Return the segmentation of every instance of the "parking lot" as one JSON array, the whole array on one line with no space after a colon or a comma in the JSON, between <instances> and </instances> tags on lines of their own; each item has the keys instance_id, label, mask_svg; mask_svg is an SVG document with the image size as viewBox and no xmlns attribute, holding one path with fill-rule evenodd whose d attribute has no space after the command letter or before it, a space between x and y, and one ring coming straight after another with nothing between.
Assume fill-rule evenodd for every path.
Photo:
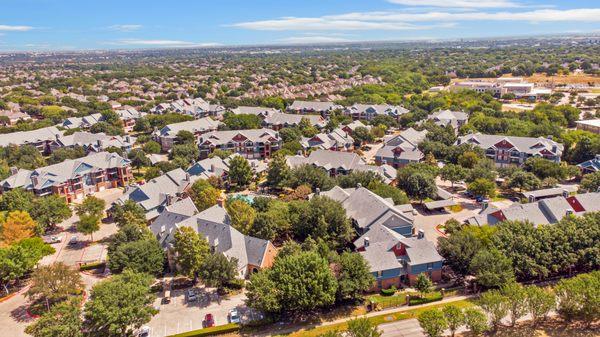
<instances>
[{"instance_id":1,"label":"parking lot","mask_svg":"<svg viewBox=\"0 0 600 337\"><path fill-rule=\"evenodd\" d=\"M161 304L162 296L156 299L154 305L159 311L147 325L151 328L151 337L162 337L174 334L203 328L203 321L206 314L212 314L216 325L221 325L229 323L228 318L228 314L232 309L236 309L240 315L243 322L258 318L258 315L250 309L246 307L244 301L246 297L244 293L237 294L225 299L219 297L214 288L195 287L194 289L198 299L190 303L186 299L186 290L173 290L170 297L171 301L167 304Z\"/></svg>"}]
</instances>

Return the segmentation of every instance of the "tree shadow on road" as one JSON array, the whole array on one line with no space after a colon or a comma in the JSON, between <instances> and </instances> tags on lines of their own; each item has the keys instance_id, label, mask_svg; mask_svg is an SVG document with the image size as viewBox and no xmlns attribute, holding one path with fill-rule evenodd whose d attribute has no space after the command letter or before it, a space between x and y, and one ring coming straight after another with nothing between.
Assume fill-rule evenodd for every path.
<instances>
[{"instance_id":1,"label":"tree shadow on road","mask_svg":"<svg viewBox=\"0 0 600 337\"><path fill-rule=\"evenodd\" d=\"M26 323L32 322L35 319L27 313L28 305L24 304L14 309L10 312L11 317L17 322Z\"/></svg>"}]
</instances>

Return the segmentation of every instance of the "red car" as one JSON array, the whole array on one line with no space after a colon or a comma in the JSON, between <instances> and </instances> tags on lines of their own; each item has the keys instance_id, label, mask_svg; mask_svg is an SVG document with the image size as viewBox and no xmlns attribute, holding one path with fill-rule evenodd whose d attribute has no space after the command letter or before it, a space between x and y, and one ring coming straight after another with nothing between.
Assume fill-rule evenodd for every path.
<instances>
[{"instance_id":1,"label":"red car","mask_svg":"<svg viewBox=\"0 0 600 337\"><path fill-rule=\"evenodd\" d=\"M214 319L212 314L208 313L210 314L206 314L204 320L204 326L205 328L212 327L215 325Z\"/></svg>"}]
</instances>

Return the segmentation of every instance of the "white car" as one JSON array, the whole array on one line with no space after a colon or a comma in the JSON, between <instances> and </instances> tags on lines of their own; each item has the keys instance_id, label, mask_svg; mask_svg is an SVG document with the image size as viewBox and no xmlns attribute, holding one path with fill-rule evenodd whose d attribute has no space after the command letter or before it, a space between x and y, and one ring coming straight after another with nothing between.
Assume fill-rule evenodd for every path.
<instances>
[{"instance_id":1,"label":"white car","mask_svg":"<svg viewBox=\"0 0 600 337\"><path fill-rule=\"evenodd\" d=\"M240 317L237 310L236 309L232 309L229 313L229 322L232 323L240 323Z\"/></svg>"},{"instance_id":2,"label":"white car","mask_svg":"<svg viewBox=\"0 0 600 337\"><path fill-rule=\"evenodd\" d=\"M138 332L138 337L149 337L150 335L151 328L147 326L142 326Z\"/></svg>"}]
</instances>

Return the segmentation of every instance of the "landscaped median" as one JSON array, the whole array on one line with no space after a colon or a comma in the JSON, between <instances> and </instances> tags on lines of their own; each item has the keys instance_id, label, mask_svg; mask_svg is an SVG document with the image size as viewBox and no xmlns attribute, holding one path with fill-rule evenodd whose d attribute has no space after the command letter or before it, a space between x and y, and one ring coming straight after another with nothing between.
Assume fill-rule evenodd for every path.
<instances>
[{"instance_id":1,"label":"landscaped median","mask_svg":"<svg viewBox=\"0 0 600 337\"><path fill-rule=\"evenodd\" d=\"M475 305L469 300L459 300L435 305L431 305L399 312L378 315L367 318L375 325L377 325L409 319L417 318L423 311L436 308L442 308L447 305L453 305L459 308L466 308ZM347 321L340 323L315 327L308 329L304 329L284 335L281 336L294 337L316 337L329 331L345 331L348 325Z\"/></svg>"},{"instance_id":2,"label":"landscaped median","mask_svg":"<svg viewBox=\"0 0 600 337\"><path fill-rule=\"evenodd\" d=\"M235 332L240 329L240 324L231 323L229 324L223 325L206 328L195 330L169 336L170 337L193 337L210 336L222 334Z\"/></svg>"}]
</instances>

